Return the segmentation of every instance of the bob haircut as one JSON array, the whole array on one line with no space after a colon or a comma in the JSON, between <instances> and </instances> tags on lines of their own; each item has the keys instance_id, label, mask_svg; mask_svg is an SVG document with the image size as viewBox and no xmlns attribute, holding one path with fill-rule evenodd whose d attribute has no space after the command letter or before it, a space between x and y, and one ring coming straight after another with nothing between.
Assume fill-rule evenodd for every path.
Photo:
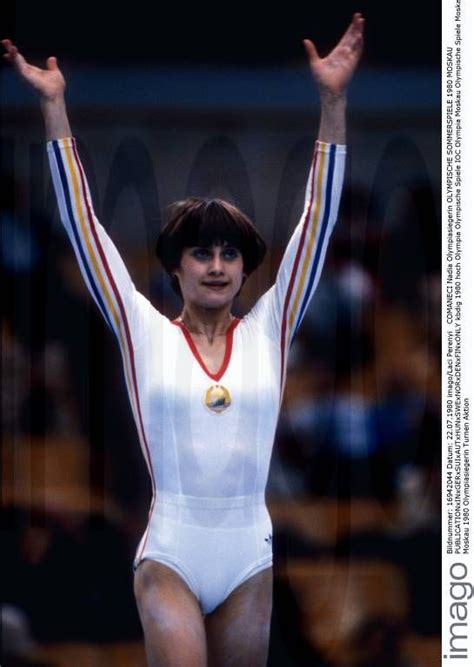
<instances>
[{"instance_id":1,"label":"bob haircut","mask_svg":"<svg viewBox=\"0 0 474 667\"><path fill-rule=\"evenodd\" d=\"M187 247L207 247L217 243L227 243L239 249L243 258L244 272L247 276L259 266L265 257L266 249L265 242L251 220L235 206L221 199L210 199L191 197L184 200L176 202L170 206L171 212L170 218L159 235L156 246L156 254L170 278L172 287L178 295L182 296L177 277L172 275L173 271L179 268L183 249Z\"/></svg>"}]
</instances>

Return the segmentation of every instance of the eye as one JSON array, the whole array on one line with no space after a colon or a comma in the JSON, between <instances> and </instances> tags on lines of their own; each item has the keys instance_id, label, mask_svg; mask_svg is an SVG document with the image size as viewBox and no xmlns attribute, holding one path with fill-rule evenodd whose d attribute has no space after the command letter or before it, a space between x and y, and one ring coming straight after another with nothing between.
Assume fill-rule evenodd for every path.
<instances>
[{"instance_id":1,"label":"eye","mask_svg":"<svg viewBox=\"0 0 474 667\"><path fill-rule=\"evenodd\" d=\"M237 259L240 255L240 250L236 248L231 246L229 247L224 248L222 253L225 259L232 260Z\"/></svg>"},{"instance_id":2,"label":"eye","mask_svg":"<svg viewBox=\"0 0 474 667\"><path fill-rule=\"evenodd\" d=\"M193 249L191 253L194 258L198 259L206 259L211 255L210 250L204 247L197 247Z\"/></svg>"}]
</instances>

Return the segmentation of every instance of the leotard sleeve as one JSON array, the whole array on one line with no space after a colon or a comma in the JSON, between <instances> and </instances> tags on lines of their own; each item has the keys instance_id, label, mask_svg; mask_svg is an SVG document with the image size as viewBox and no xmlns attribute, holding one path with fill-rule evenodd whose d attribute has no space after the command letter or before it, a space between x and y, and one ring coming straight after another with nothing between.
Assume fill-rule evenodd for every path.
<instances>
[{"instance_id":1,"label":"leotard sleeve","mask_svg":"<svg viewBox=\"0 0 474 667\"><path fill-rule=\"evenodd\" d=\"M146 314L149 303L137 290L114 244L95 215L88 185L78 153L75 138L70 137L62 139L47 141L48 158L61 219L71 242L82 274L89 291L110 328L116 336L123 351L140 343L145 333Z\"/></svg>"},{"instance_id":2,"label":"leotard sleeve","mask_svg":"<svg viewBox=\"0 0 474 667\"><path fill-rule=\"evenodd\" d=\"M282 373L285 366L287 352L293 341L310 300L316 289L322 270L329 239L337 218L342 187L346 150L345 146L316 141L306 190L303 213L290 239L280 265L274 285L262 295L250 312L247 317L254 318L272 340L280 346L282 358Z\"/></svg>"}]
</instances>

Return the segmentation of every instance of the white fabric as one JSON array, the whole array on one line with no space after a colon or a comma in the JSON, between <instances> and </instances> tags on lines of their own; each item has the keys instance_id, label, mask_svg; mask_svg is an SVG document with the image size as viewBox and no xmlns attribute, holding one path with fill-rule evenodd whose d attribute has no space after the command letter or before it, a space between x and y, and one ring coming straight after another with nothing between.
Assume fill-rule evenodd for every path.
<instances>
[{"instance_id":1,"label":"white fabric","mask_svg":"<svg viewBox=\"0 0 474 667\"><path fill-rule=\"evenodd\" d=\"M276 427L284 386L288 350L321 273L329 238L337 217L344 168L345 148L317 142L312 161L302 218L291 237L274 285L260 298L250 312L228 334L229 361L220 376L208 374L194 354L182 328L159 313L146 298L137 292L113 243L96 218L74 139L66 139L48 143L48 154L61 215L89 289L121 345L126 383L142 449L150 472L153 494L147 528L137 548L134 569L146 558L162 561L178 572L198 597L204 614L214 610L238 584L272 563L271 524L264 497ZM203 399L210 385L221 384L231 393L231 405L218 415L207 408Z\"/></svg>"}]
</instances>

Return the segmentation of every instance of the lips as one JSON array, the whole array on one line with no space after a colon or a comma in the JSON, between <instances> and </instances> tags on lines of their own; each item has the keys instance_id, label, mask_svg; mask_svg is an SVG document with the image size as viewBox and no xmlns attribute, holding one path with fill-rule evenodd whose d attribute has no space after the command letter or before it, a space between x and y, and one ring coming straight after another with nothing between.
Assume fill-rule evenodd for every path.
<instances>
[{"instance_id":1,"label":"lips","mask_svg":"<svg viewBox=\"0 0 474 667\"><path fill-rule=\"evenodd\" d=\"M216 288L221 288L227 286L228 283L222 282L215 282L211 283L207 282L206 283L202 283L207 287Z\"/></svg>"}]
</instances>

